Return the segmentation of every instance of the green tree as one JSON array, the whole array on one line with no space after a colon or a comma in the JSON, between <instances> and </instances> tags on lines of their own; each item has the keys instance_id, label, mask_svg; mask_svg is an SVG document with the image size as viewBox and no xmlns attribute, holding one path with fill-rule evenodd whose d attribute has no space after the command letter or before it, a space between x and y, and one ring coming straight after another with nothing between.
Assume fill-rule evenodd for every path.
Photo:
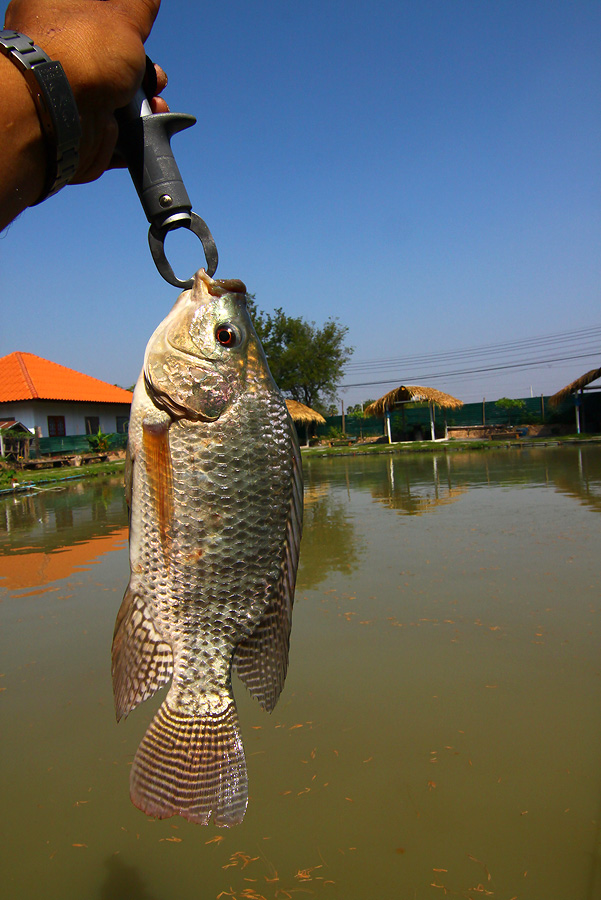
<instances>
[{"instance_id":1,"label":"green tree","mask_svg":"<svg viewBox=\"0 0 601 900\"><path fill-rule=\"evenodd\" d=\"M346 415L356 417L362 417L363 413L362 406L361 404L355 404L353 405L349 405L346 409Z\"/></svg>"},{"instance_id":2,"label":"green tree","mask_svg":"<svg viewBox=\"0 0 601 900\"><path fill-rule=\"evenodd\" d=\"M511 424L511 416L512 412L519 413L526 409L526 404L524 400L507 398L506 396L496 401L495 406L507 412L507 416L508 424Z\"/></svg>"},{"instance_id":3,"label":"green tree","mask_svg":"<svg viewBox=\"0 0 601 900\"><path fill-rule=\"evenodd\" d=\"M334 318L329 318L322 327L298 317L287 316L280 307L270 314L257 310L256 305L251 298L249 309L257 333L263 345L271 372L280 389L285 395L314 409L322 410L334 401L345 364L353 353L353 348L346 346L345 341L349 329Z\"/></svg>"},{"instance_id":4,"label":"green tree","mask_svg":"<svg viewBox=\"0 0 601 900\"><path fill-rule=\"evenodd\" d=\"M373 400L369 399L360 403L349 406L347 410L347 415L354 416L360 418L364 417L364 411L367 406L373 402Z\"/></svg>"}]
</instances>

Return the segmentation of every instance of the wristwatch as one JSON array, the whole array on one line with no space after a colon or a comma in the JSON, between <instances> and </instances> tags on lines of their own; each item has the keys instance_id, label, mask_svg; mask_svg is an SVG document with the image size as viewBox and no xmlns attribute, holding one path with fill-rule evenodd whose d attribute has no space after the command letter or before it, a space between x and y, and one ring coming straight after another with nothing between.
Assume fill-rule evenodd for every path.
<instances>
[{"instance_id":1,"label":"wristwatch","mask_svg":"<svg viewBox=\"0 0 601 900\"><path fill-rule=\"evenodd\" d=\"M47 147L48 166L45 186L41 197L36 201L36 205L58 191L68 183L74 175L78 165L81 128L77 106L68 80L60 62L53 60L27 36L13 30L1 30L0 35L0 52L18 67L24 76L36 106Z\"/></svg>"}]
</instances>

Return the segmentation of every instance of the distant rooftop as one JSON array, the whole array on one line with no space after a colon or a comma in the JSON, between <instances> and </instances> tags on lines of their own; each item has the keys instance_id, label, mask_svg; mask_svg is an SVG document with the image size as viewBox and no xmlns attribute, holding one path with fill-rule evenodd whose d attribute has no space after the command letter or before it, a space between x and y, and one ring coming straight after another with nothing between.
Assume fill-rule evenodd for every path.
<instances>
[{"instance_id":1,"label":"distant rooftop","mask_svg":"<svg viewBox=\"0 0 601 900\"><path fill-rule=\"evenodd\" d=\"M30 353L17 351L0 358L0 403L41 399L46 400L81 401L105 403L131 403L133 394L128 391Z\"/></svg>"}]
</instances>

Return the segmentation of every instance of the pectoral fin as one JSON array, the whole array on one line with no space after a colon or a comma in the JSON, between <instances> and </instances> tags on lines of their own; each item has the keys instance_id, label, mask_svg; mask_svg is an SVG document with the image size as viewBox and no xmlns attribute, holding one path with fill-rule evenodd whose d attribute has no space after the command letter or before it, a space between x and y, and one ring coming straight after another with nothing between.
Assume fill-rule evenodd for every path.
<instances>
[{"instance_id":1,"label":"pectoral fin","mask_svg":"<svg viewBox=\"0 0 601 900\"><path fill-rule=\"evenodd\" d=\"M173 669L173 657L170 645L162 639L142 598L135 593L128 587L116 620L112 650L112 664L113 686L117 720L127 715L139 704L151 696L172 677Z\"/></svg>"},{"instance_id":2,"label":"pectoral fin","mask_svg":"<svg viewBox=\"0 0 601 900\"><path fill-rule=\"evenodd\" d=\"M169 549L173 516L173 480L172 465L169 442L169 431L170 419L165 422L144 422L142 426L144 452L146 461L146 469L150 492L159 528L160 543L165 554Z\"/></svg>"}]
</instances>

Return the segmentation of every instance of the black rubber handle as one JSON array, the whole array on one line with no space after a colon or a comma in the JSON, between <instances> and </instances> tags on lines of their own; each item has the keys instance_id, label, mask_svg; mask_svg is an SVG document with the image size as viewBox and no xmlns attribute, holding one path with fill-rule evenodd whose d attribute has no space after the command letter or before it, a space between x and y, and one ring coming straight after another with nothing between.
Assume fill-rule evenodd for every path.
<instances>
[{"instance_id":1,"label":"black rubber handle","mask_svg":"<svg viewBox=\"0 0 601 900\"><path fill-rule=\"evenodd\" d=\"M170 284L184 289L192 286L193 278L178 279L165 256L164 241L168 232L179 227L188 228L201 240L206 258L206 271L211 277L217 268L218 255L214 240L206 223L191 210L192 206L172 151L170 141L174 134L195 124L196 118L188 114L170 113L152 114L145 93L141 89L128 106L116 112L119 134L116 151L125 159L150 227L149 232L149 243L152 255L159 272Z\"/></svg>"},{"instance_id":2,"label":"black rubber handle","mask_svg":"<svg viewBox=\"0 0 601 900\"><path fill-rule=\"evenodd\" d=\"M141 90L129 105L116 113L119 129L118 150L125 159L148 221L155 228L168 230L183 223L182 218L189 217L192 206L172 151L170 142L173 135L195 124L196 118L191 115L176 113L141 114L142 104L148 101Z\"/></svg>"}]
</instances>

